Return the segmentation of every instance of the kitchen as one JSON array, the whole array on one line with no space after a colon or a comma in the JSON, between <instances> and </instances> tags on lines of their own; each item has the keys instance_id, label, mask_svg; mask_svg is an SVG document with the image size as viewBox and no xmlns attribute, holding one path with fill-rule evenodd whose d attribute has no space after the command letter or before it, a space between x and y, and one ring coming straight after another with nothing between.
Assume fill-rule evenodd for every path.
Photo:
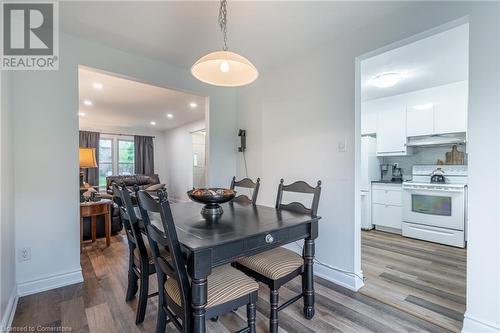
<instances>
[{"instance_id":1,"label":"kitchen","mask_svg":"<svg viewBox=\"0 0 500 333\"><path fill-rule=\"evenodd\" d=\"M362 88L361 93L361 192L362 266L366 282L360 292L425 317L432 317L436 324L453 331L459 331L465 308L465 264L467 236L467 143L468 80L468 24L456 27L361 61ZM437 292L438 287L447 291L444 295Z\"/></svg>"}]
</instances>

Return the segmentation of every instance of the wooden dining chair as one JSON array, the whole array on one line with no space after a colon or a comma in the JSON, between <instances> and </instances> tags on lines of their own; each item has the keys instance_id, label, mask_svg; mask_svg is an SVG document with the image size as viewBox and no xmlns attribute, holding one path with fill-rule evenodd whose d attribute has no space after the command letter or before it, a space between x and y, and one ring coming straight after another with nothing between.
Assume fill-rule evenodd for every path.
<instances>
[{"instance_id":1,"label":"wooden dining chair","mask_svg":"<svg viewBox=\"0 0 500 333\"><path fill-rule=\"evenodd\" d=\"M186 261L181 249L169 203L165 192L159 191L157 201L148 193L144 191L139 191L138 195L142 218L146 227L152 250L156 267L159 290L159 298L156 333L165 332L167 323L172 322L180 332L192 332L193 313L191 289L186 267ZM206 317L213 318L245 305L247 306L247 316L248 326L238 332L255 333L256 303L259 286L257 282L231 266L225 265L213 269L207 280L207 294ZM159 213L163 231L151 223L149 213ZM161 255L161 248L169 252L171 257L167 258Z\"/></svg>"},{"instance_id":2,"label":"wooden dining chair","mask_svg":"<svg viewBox=\"0 0 500 333\"><path fill-rule=\"evenodd\" d=\"M234 190L236 187L245 188L253 190L251 200L248 195L242 194L237 196L231 201L238 202L250 204L250 203L254 205L256 204L257 199L260 186L260 178L257 178L256 182L254 182L249 178L245 178L236 182L236 177L233 177L231 182L230 189Z\"/></svg>"},{"instance_id":3,"label":"wooden dining chair","mask_svg":"<svg viewBox=\"0 0 500 333\"><path fill-rule=\"evenodd\" d=\"M277 333L279 324L278 312L303 297L308 297L304 292L306 288L305 270L304 265L307 259L304 255L300 256L296 252L281 247L273 249L250 257L242 258L232 265L259 281L268 285L270 292L270 317L269 325L271 333ZM318 208L321 190L321 181L317 181L317 186L313 187L303 181L298 181L288 185L284 185L284 180L281 179L278 189L276 204L276 209L290 211L302 214L307 214L316 217ZM298 276L302 276L302 293L279 305L279 288L286 283ZM286 204L282 203L283 197L283 192L290 192L312 194L313 196L311 207L307 208L301 203L297 202L293 202ZM307 290L313 290L313 286L308 286Z\"/></svg>"},{"instance_id":4,"label":"wooden dining chair","mask_svg":"<svg viewBox=\"0 0 500 333\"><path fill-rule=\"evenodd\" d=\"M139 289L139 296L136 317L136 324L140 324L144 321L147 305L148 297L156 296L158 293L148 295L149 289L149 276L155 273L155 266L151 250L145 234L145 231L136 215L129 191L125 185L120 186L115 183L113 185L114 196L114 200L120 208L120 213L127 237L129 246L129 254L128 285L126 295L127 302L133 299ZM161 254L168 256L168 253ZM137 283L140 282L139 288Z\"/></svg>"}]
</instances>

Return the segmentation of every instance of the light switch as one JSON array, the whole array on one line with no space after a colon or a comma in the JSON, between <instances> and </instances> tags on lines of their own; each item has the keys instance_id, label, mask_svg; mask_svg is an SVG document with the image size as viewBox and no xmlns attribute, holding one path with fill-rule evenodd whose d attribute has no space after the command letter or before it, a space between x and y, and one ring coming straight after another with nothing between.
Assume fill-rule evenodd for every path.
<instances>
[{"instance_id":1,"label":"light switch","mask_svg":"<svg viewBox=\"0 0 500 333\"><path fill-rule=\"evenodd\" d=\"M338 142L338 152L346 152L347 150L346 140L343 140Z\"/></svg>"}]
</instances>

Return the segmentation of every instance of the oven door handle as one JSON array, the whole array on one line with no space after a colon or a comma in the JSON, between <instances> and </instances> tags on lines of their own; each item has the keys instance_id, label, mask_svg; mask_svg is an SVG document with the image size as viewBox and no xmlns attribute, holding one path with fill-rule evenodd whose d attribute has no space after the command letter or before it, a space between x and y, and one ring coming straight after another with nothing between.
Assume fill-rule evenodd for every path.
<instances>
[{"instance_id":1,"label":"oven door handle","mask_svg":"<svg viewBox=\"0 0 500 333\"><path fill-rule=\"evenodd\" d=\"M408 192L423 192L421 191L436 192L455 193L464 193L464 189L462 188L449 188L445 189L441 188L442 189L429 188L411 187L403 186L402 189Z\"/></svg>"}]
</instances>

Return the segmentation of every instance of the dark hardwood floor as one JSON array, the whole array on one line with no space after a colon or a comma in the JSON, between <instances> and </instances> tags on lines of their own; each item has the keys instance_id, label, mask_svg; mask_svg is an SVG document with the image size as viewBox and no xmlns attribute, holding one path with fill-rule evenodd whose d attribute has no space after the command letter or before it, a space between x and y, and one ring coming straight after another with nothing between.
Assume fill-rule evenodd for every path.
<instances>
[{"instance_id":1,"label":"dark hardwood floor","mask_svg":"<svg viewBox=\"0 0 500 333\"><path fill-rule=\"evenodd\" d=\"M104 241L100 240L95 244L86 246L81 257L84 279L83 283L24 297L19 300L13 326L40 326L71 329L71 332L111 333L118 332L154 332L156 319L157 298L151 298L149 302L145 322L138 326L134 325L136 304L136 299L126 304L125 295L127 280L127 248L125 236L114 236L110 248L104 248ZM374 332L386 333L395 332L449 332L449 331L422 319L360 293L356 293L318 278L315 285L316 293L316 315L310 322L302 316L302 300L280 312L280 332L286 333L337 332L349 332L353 333ZM207 321L208 332L215 333L234 332L245 325L246 310L242 308L235 312L222 316L218 322ZM259 292L257 327L257 332L268 332L268 289L263 286ZM281 302L301 290L300 280L296 279L281 289ZM156 280L152 277L151 282L155 291ZM169 326L166 332L176 332L174 328Z\"/></svg>"},{"instance_id":2,"label":"dark hardwood floor","mask_svg":"<svg viewBox=\"0 0 500 333\"><path fill-rule=\"evenodd\" d=\"M407 238L397 235L373 230L362 232L362 264L363 274L367 279L364 287L359 290L363 294L369 296L419 317L454 332L460 332L463 324L463 317L465 310L466 274L466 250L449 246Z\"/></svg>"}]
</instances>

